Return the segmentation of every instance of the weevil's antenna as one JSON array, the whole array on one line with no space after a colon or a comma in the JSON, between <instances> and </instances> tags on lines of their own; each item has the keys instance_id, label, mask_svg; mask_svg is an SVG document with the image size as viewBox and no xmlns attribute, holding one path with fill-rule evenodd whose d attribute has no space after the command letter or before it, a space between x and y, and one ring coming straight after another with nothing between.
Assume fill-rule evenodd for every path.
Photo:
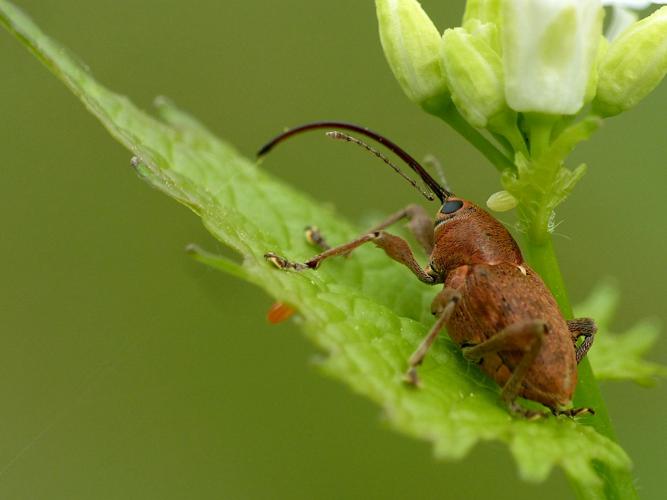
<instances>
[{"instance_id":1,"label":"weevil's antenna","mask_svg":"<svg viewBox=\"0 0 667 500\"><path fill-rule=\"evenodd\" d=\"M441 186L414 158L393 142L381 135L366 128L357 125L341 122L325 121L306 124L287 131L275 137L260 149L257 156L262 157L274 148L279 143L293 136L306 131L325 128L332 129L341 129L361 134L374 140L383 145L399 157L411 168L417 173L424 182L438 198L443 203L453 194Z\"/></svg>"},{"instance_id":2,"label":"weevil's antenna","mask_svg":"<svg viewBox=\"0 0 667 500\"><path fill-rule=\"evenodd\" d=\"M435 199L433 195L423 190L414 180L409 177L392 162L382 153L364 142L354 137L339 131L330 131L325 134L329 137L337 140L341 140L353 143L365 149L383 161L408 182L426 198L431 202Z\"/></svg>"},{"instance_id":3,"label":"weevil's antenna","mask_svg":"<svg viewBox=\"0 0 667 500\"><path fill-rule=\"evenodd\" d=\"M432 166L435 170L440 181L445 190L451 193L452 192L449 184L447 180L441 163L437 157L432 154L428 154L422 159L422 164L428 166Z\"/></svg>"}]
</instances>

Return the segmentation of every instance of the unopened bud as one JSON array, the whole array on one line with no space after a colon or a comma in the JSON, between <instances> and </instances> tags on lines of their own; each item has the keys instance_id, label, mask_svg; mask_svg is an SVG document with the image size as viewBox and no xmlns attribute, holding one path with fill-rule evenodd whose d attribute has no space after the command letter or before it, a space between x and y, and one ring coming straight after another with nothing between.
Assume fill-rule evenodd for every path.
<instances>
[{"instance_id":1,"label":"unopened bud","mask_svg":"<svg viewBox=\"0 0 667 500\"><path fill-rule=\"evenodd\" d=\"M467 24L473 20L477 20L483 23L487 23L498 24L500 19L501 5L501 0L467 0L463 20L463 27L467 29L468 28Z\"/></svg>"},{"instance_id":2,"label":"unopened bud","mask_svg":"<svg viewBox=\"0 0 667 500\"><path fill-rule=\"evenodd\" d=\"M595 102L595 110L603 116L612 116L631 108L649 94L660 82L667 72L667 7L662 7L651 15L635 23L624 31L609 47L600 67L597 94Z\"/></svg>"},{"instance_id":3,"label":"unopened bud","mask_svg":"<svg viewBox=\"0 0 667 500\"><path fill-rule=\"evenodd\" d=\"M595 61L602 28L603 10L599 0L505 0L502 4L502 20L503 58L505 74L505 87L507 102L512 109L522 112L536 112L552 114L574 114L583 106L586 89L592 67Z\"/></svg>"},{"instance_id":4,"label":"unopened bud","mask_svg":"<svg viewBox=\"0 0 667 500\"><path fill-rule=\"evenodd\" d=\"M405 92L411 100L427 108L434 102L443 102L448 100L448 91L441 54L442 46L442 38L437 28L416 0L375 0L381 41L386 57L395 76Z\"/></svg>"},{"instance_id":5,"label":"unopened bud","mask_svg":"<svg viewBox=\"0 0 667 500\"><path fill-rule=\"evenodd\" d=\"M485 41L470 34L463 28L447 29L443 37L444 45L443 53L444 63L452 98L457 107L466 120L474 126L480 128L486 128L489 119L505 110L509 111L505 102L502 62L499 56Z\"/></svg>"},{"instance_id":6,"label":"unopened bud","mask_svg":"<svg viewBox=\"0 0 667 500\"><path fill-rule=\"evenodd\" d=\"M499 32L501 5L501 0L467 0L462 27L469 33L478 38L484 40L499 56L502 52L502 49Z\"/></svg>"}]
</instances>

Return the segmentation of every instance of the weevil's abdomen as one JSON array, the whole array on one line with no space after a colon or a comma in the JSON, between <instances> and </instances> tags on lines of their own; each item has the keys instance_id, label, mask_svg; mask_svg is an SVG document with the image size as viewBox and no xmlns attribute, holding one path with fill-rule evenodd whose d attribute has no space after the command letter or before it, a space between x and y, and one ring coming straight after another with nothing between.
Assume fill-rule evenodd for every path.
<instances>
[{"instance_id":1,"label":"weevil's abdomen","mask_svg":"<svg viewBox=\"0 0 667 500\"><path fill-rule=\"evenodd\" d=\"M544 321L548 327L548 332L544 337L542 348L527 374L519 394L523 397L540 402L552 408L558 408L569 405L573 395L577 379L575 349L565 321L554 298L539 276L527 264L500 263L495 265L483 264L461 267L448 275L445 286L457 289L462 297L448 325L448 331L451 338L461 346L480 344L514 323L530 320ZM504 385L523 356L524 352L508 350L486 355L480 362L480 367L500 385Z\"/></svg>"}]
</instances>

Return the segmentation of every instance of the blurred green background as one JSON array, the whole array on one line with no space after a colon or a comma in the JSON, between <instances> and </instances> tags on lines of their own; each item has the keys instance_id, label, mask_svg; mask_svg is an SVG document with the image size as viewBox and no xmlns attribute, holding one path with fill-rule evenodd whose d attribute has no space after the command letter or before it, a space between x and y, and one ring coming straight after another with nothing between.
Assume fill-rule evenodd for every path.
<instances>
[{"instance_id":1,"label":"blurred green background","mask_svg":"<svg viewBox=\"0 0 667 500\"><path fill-rule=\"evenodd\" d=\"M272 300L252 286L198 265L182 252L186 243L195 242L215 251L225 251L207 234L193 214L138 180L129 165L130 154L114 141L70 93L9 35L1 31L0 137L2 169L0 185L0 340L0 499L220 499L527 498L562 499L572 495L562 474L556 471L543 486L521 483L508 452L499 444L485 444L460 463L435 463L428 445L394 433L383 426L380 409L319 374L310 361L317 354L291 323L268 327L264 316ZM149 110L156 94L167 95L250 156L263 141L286 126L317 119L340 119L361 123L385 133L420 158L431 152L441 158L456 192L481 202L499 188L497 175L469 145L406 100L385 63L377 37L373 2L284 0L204 1L153 0L131 1L17 0L45 30L87 62L99 80ZM588 161L591 170L559 213L557 244L567 282L576 303L604 276L616 276L624 291L616 331L648 315L667 319L664 297L667 284L665 190L667 183L667 84L634 110L611 121L573 159ZM409 187L354 148L337 146L315 134L276 152L263 166L360 222L369 212L390 212L418 198ZM628 383L602 386L621 442L633 458L642 498L663 498L667 457L667 390L664 384L648 391ZM441 29L458 23L464 2L422 1ZM667 340L662 338L650 358L667 360Z\"/></svg>"}]
</instances>

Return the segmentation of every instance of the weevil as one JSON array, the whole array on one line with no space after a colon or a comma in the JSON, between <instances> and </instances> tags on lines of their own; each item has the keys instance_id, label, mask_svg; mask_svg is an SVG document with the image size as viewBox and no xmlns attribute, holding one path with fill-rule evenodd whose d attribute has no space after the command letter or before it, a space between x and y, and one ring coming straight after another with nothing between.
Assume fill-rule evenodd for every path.
<instances>
[{"instance_id":1,"label":"weevil","mask_svg":"<svg viewBox=\"0 0 667 500\"><path fill-rule=\"evenodd\" d=\"M503 224L473 202L456 196L432 177L413 157L387 138L366 128L342 122L317 122L296 127L275 137L258 152L260 158L287 138L314 129L330 129L329 136L359 144L383 160L418 189L417 183L406 175L381 152L342 130L364 136L384 146L407 164L421 179L430 192L419 189L426 198L440 201L440 207L433 219L421 205L412 204L392 215L356 239L340 245L329 247L318 230L307 229L307 240L321 247L322 252L303 263L290 261L272 252L266 253L265 258L280 269L297 271L316 270L329 257L346 255L366 243L371 243L384 250L388 257L405 266L423 283L444 286L432 302L431 311L436 319L428 334L407 361L406 383L415 386L419 385L418 369L443 327L461 349L464 357L475 363L502 387L501 396L512 413L529 418L539 418L545 413L528 409L517 403L519 397L542 403L555 415L576 416L595 413L589 408L570 408L577 381L577 365L590 349L597 328L591 318L566 320L561 313L554 297L540 277L525 261L517 243ZM386 231L388 227L402 220L407 220L407 227L428 256L428 263L424 269L418 263L407 241Z\"/></svg>"}]
</instances>

